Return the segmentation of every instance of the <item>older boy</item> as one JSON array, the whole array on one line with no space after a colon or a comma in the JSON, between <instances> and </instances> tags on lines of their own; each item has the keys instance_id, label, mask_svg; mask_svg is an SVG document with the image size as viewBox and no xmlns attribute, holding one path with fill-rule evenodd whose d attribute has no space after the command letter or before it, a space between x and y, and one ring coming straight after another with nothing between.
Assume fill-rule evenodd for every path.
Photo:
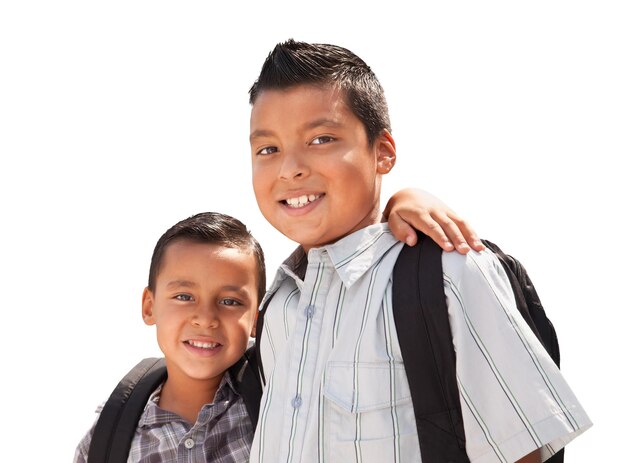
<instances>
[{"instance_id":1,"label":"older boy","mask_svg":"<svg viewBox=\"0 0 626 463\"><path fill-rule=\"evenodd\" d=\"M419 461L419 445L408 386L393 321L391 291L393 266L402 246L381 222L379 201L382 176L393 168L396 156L383 89L368 65L348 50L336 46L288 41L274 47L250 92L251 113L250 132L254 192L261 212L274 227L301 245L284 263L266 297L269 301L260 348L267 381L251 455L252 462L365 462ZM545 460L590 425L590 421L543 348L519 316L506 275L492 252L462 254L456 252L443 254L444 283L457 358L458 386L461 391L467 455L472 462L532 462ZM539 386L549 384L549 391Z\"/></svg>"}]
</instances>

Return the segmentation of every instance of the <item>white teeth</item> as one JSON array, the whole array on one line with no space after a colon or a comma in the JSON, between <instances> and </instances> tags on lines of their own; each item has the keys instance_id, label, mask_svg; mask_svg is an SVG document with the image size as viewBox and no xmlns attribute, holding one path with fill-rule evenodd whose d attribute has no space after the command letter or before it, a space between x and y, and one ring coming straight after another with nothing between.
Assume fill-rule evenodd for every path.
<instances>
[{"instance_id":1,"label":"white teeth","mask_svg":"<svg viewBox=\"0 0 626 463\"><path fill-rule=\"evenodd\" d=\"M216 347L220 344L216 343L211 343L199 342L191 340L187 343L194 347L202 348L207 349L211 349Z\"/></svg>"},{"instance_id":2,"label":"white teeth","mask_svg":"<svg viewBox=\"0 0 626 463\"><path fill-rule=\"evenodd\" d=\"M285 200L288 205L295 208L299 208L304 206L318 199L321 195L308 194L310 195L302 195L298 197L290 198Z\"/></svg>"}]
</instances>

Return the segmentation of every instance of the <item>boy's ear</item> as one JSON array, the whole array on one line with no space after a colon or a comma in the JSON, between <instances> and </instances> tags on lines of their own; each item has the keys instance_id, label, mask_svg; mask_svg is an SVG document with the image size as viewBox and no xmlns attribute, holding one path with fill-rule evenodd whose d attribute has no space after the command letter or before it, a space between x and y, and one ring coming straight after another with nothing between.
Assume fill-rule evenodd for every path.
<instances>
[{"instance_id":1,"label":"boy's ear","mask_svg":"<svg viewBox=\"0 0 626 463\"><path fill-rule=\"evenodd\" d=\"M375 144L377 160L377 173L383 175L389 173L394 166L396 161L396 152L395 141L389 131L385 129L379 136Z\"/></svg>"},{"instance_id":2,"label":"boy's ear","mask_svg":"<svg viewBox=\"0 0 626 463\"><path fill-rule=\"evenodd\" d=\"M142 299L142 317L146 325L154 325L155 323L153 313L153 309L154 299L152 291L147 287L143 290Z\"/></svg>"}]
</instances>

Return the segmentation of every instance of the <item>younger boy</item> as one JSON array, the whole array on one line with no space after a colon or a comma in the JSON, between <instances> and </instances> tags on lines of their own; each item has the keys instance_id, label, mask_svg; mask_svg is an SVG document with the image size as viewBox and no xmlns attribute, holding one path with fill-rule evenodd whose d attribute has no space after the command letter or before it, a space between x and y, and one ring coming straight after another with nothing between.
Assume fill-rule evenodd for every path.
<instances>
[{"instance_id":1,"label":"younger boy","mask_svg":"<svg viewBox=\"0 0 626 463\"><path fill-rule=\"evenodd\" d=\"M256 240L239 220L223 214L201 213L181 221L165 232L156 244L150 266L148 286L142 294L142 314L145 324L156 326L158 344L164 355L167 369L167 379L152 395L139 422L130 450L129 461L197 461L244 462L248 460L254 429L245 404L228 369L242 357L254 332L258 304L265 291L265 265L263 251ZM87 462L93 429L79 443L74 462Z\"/></svg>"},{"instance_id":2,"label":"younger boy","mask_svg":"<svg viewBox=\"0 0 626 463\"><path fill-rule=\"evenodd\" d=\"M251 455L251 462L366 462L421 461L410 393L394 326L392 307L392 269L402 246L381 222L379 202L382 176L392 169L397 155L383 90L369 66L348 50L337 46L288 41L274 47L250 91L251 114L250 135L254 192L261 212L272 225L301 246L284 262L266 296L267 306L260 346L266 383ZM484 462L535 462L547 459L591 424L553 362L518 313L507 277L492 252L462 254L454 252L443 254L444 285L457 359L457 377L469 460Z\"/></svg>"}]
</instances>

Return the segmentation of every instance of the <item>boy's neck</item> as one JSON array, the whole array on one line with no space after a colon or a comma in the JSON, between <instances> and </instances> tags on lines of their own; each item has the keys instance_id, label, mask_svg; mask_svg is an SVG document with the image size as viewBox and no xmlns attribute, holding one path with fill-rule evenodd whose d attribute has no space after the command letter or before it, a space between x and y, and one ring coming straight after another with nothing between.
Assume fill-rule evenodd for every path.
<instances>
[{"instance_id":1,"label":"boy's neck","mask_svg":"<svg viewBox=\"0 0 626 463\"><path fill-rule=\"evenodd\" d=\"M159 401L159 407L165 410L175 413L183 418L191 424L195 423L199 413L203 406L207 404L213 403L217 390L225 373L220 376L209 380L194 380L187 378L183 380L169 376L163 385Z\"/></svg>"},{"instance_id":2,"label":"boy's neck","mask_svg":"<svg viewBox=\"0 0 626 463\"><path fill-rule=\"evenodd\" d=\"M378 206L372 210L370 219L362 222L355 228L342 235L339 236L334 239L322 244L316 245L308 245L300 243L300 245L306 254L308 254L309 250L313 248L317 248L334 244L341 240L370 226L378 224L382 222L382 213L379 206Z\"/></svg>"}]
</instances>

